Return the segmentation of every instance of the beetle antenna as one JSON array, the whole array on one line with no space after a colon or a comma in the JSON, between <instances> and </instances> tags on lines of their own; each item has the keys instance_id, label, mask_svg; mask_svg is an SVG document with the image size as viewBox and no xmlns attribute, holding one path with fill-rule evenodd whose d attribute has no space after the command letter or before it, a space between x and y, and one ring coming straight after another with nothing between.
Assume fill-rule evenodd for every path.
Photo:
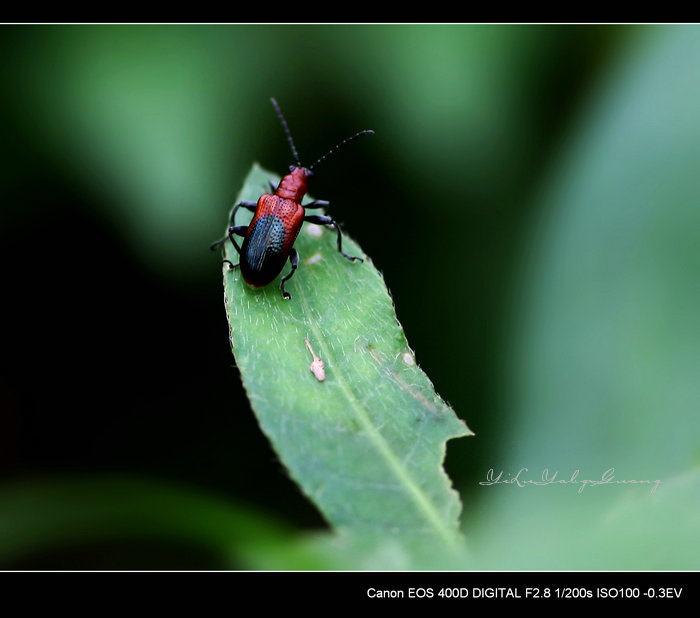
<instances>
[{"instance_id":1,"label":"beetle antenna","mask_svg":"<svg viewBox=\"0 0 700 618\"><path fill-rule=\"evenodd\" d=\"M277 102L274 98L270 98L271 101L282 124L295 159L298 167L302 167L301 163L290 132L288 126L284 117L281 112L281 111Z\"/></svg>"},{"instance_id":2,"label":"beetle antenna","mask_svg":"<svg viewBox=\"0 0 700 618\"><path fill-rule=\"evenodd\" d=\"M347 138L335 146L327 153L315 162L309 169L311 171L319 164L325 160L344 146L358 138L364 135L373 135L375 131L371 130L363 130L348 138Z\"/></svg>"}]
</instances>

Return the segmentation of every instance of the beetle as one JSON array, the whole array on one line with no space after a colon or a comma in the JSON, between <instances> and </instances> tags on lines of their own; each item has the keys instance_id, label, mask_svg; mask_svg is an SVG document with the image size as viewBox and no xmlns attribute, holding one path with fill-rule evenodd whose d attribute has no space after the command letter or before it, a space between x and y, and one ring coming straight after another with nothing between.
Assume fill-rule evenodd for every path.
<instances>
[{"instance_id":1,"label":"beetle","mask_svg":"<svg viewBox=\"0 0 700 618\"><path fill-rule=\"evenodd\" d=\"M304 222L333 227L337 233L337 247L342 256L353 262L363 262L362 258L349 255L342 250L342 234L338 222L328 215L306 214L305 209L316 209L329 207L329 201L317 200L301 205L308 188L308 180L314 176L314 168L347 144L362 136L374 134L373 130L363 130L339 143L308 168L302 166L288 126L276 100L271 98L272 103L285 132L296 164L289 167L289 173L282 178L277 187L270 183L273 194L263 194L257 202L241 201L232 209L228 234L211 245L212 251L229 239L240 256L239 264L233 264L229 259L222 260L232 269L240 266L242 275L247 284L255 288L263 287L273 281L282 270L288 258L292 270L282 278L280 284L283 300L292 298L285 288L285 284L294 274L299 264L299 254L293 246ZM235 225L235 216L240 207L255 213L249 225ZM244 239L241 247L234 237L239 235Z\"/></svg>"}]
</instances>

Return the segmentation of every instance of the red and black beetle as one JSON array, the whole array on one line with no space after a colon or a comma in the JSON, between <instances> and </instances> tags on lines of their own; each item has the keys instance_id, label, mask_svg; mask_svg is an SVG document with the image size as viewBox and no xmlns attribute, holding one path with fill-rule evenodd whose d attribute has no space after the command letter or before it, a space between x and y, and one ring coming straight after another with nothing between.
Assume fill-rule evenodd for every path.
<instances>
[{"instance_id":1,"label":"red and black beetle","mask_svg":"<svg viewBox=\"0 0 700 618\"><path fill-rule=\"evenodd\" d=\"M342 236L339 224L330 215L305 215L305 209L326 208L330 203L321 199L302 205L302 200L307 191L308 181L313 175L314 168L337 150L360 136L374 134L372 130L361 131L339 143L307 169L301 165L290 131L275 99L271 99L288 139L296 164L291 166L276 188L271 184L274 194L263 194L257 202L242 201L233 208L227 236L210 245L212 250L230 240L241 258L238 265L224 259L231 269L240 266L244 280L252 287L263 287L275 279L289 258L292 270L280 280L283 299L290 299L291 295L285 290L285 282L291 278L298 266L299 256L293 246L304 221L336 228L338 251L350 261L364 261L356 256L350 256L342 251ZM255 213L249 225L235 225L235 215L240 207ZM244 237L242 248L238 244L235 235Z\"/></svg>"}]
</instances>

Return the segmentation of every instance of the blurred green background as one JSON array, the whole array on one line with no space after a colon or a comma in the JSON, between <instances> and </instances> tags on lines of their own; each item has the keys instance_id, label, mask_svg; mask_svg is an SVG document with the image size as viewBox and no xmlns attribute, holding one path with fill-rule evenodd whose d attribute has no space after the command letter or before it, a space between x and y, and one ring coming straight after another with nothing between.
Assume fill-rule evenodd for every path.
<instances>
[{"instance_id":1,"label":"blurred green background","mask_svg":"<svg viewBox=\"0 0 700 618\"><path fill-rule=\"evenodd\" d=\"M268 98L278 98L304 163L309 164L347 135L371 127L377 135L345 150L319 169L311 194L332 203L333 212L383 273L420 366L477 436L449 443L446 467L464 501L463 529L470 550L459 569L700 569L700 91L700 28L692 26L327 26L3 26L1 32L2 198L0 246L3 275L3 337L0 385L0 568L42 568L410 568L383 548L323 549L324 521L290 481L256 425L230 354L219 259L207 246L224 232L230 207L253 161L281 174L293 160ZM598 487L482 485L490 468L511 478L523 467L522 479L538 479L546 469L562 478L596 479L613 467L616 480L662 480L654 494L647 485L613 484Z\"/></svg>"}]
</instances>

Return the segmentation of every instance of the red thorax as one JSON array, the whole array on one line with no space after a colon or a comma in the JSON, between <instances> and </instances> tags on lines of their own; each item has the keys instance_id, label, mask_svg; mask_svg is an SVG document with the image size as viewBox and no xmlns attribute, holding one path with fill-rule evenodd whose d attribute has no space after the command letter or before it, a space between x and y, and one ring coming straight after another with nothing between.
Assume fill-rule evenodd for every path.
<instances>
[{"instance_id":1,"label":"red thorax","mask_svg":"<svg viewBox=\"0 0 700 618\"><path fill-rule=\"evenodd\" d=\"M282 178L274 195L300 203L308 189L307 180L314 174L305 168L296 166L291 168L289 173Z\"/></svg>"}]
</instances>

